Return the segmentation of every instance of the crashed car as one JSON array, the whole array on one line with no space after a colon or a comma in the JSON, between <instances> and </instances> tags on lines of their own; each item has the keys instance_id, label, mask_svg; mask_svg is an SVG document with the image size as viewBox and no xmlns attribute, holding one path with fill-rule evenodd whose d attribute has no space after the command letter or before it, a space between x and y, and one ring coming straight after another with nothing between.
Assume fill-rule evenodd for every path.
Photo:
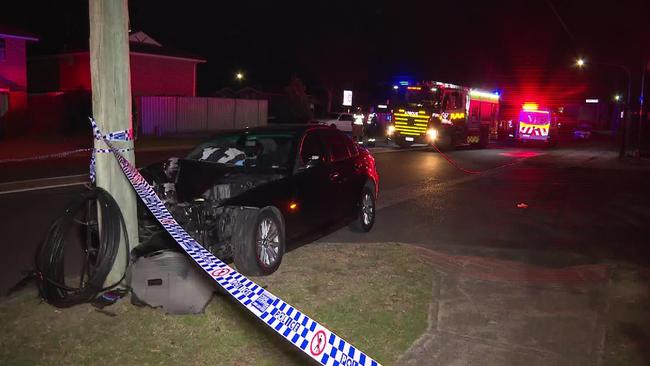
<instances>
[{"instance_id":1,"label":"crashed car","mask_svg":"<svg viewBox=\"0 0 650 366\"><path fill-rule=\"evenodd\" d=\"M239 271L248 275L269 275L279 267L288 244L319 236L324 230L347 222L357 231L368 232L375 222L375 204L378 193L378 177L373 156L337 129L326 126L309 124L300 126L285 126L263 127L222 133L198 146L184 158L175 158L143 168L142 173L180 225L209 251L223 260L233 259ZM139 210L139 231L141 243L167 235L143 205Z\"/></svg>"}]
</instances>

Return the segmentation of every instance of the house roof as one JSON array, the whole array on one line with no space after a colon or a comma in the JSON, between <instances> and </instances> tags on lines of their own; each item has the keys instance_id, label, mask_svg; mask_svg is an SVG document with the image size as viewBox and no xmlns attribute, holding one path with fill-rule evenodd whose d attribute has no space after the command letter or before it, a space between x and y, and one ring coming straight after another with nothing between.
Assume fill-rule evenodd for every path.
<instances>
[{"instance_id":1,"label":"house roof","mask_svg":"<svg viewBox=\"0 0 650 366\"><path fill-rule=\"evenodd\" d=\"M164 46L143 32L132 32L129 36L129 48L131 54L141 54L154 56L175 58L193 61L200 63L205 63L206 59L191 53ZM54 54L32 57L34 59L57 57L65 55L83 53L88 53L88 45L82 46L81 45Z\"/></svg>"},{"instance_id":2,"label":"house roof","mask_svg":"<svg viewBox=\"0 0 650 366\"><path fill-rule=\"evenodd\" d=\"M130 42L130 52L135 53L147 54L151 55L172 57L193 60L201 63L206 62L206 60L194 54L187 52L167 47L153 45L153 44L133 42Z\"/></svg>"},{"instance_id":3,"label":"house roof","mask_svg":"<svg viewBox=\"0 0 650 366\"><path fill-rule=\"evenodd\" d=\"M38 36L18 29L7 25L0 24L0 38L13 38L22 39L28 41L37 41L39 40Z\"/></svg>"},{"instance_id":4,"label":"house roof","mask_svg":"<svg viewBox=\"0 0 650 366\"><path fill-rule=\"evenodd\" d=\"M164 46L143 31L131 31L129 35L130 51L136 53L142 53L146 54L181 58L198 61L199 62L206 62L206 60L196 55Z\"/></svg>"},{"instance_id":5,"label":"house roof","mask_svg":"<svg viewBox=\"0 0 650 366\"><path fill-rule=\"evenodd\" d=\"M153 45L160 47L162 47L162 45L158 42L145 33L141 31L134 31L136 32L131 32L129 35L129 41L132 43L137 43Z\"/></svg>"}]
</instances>

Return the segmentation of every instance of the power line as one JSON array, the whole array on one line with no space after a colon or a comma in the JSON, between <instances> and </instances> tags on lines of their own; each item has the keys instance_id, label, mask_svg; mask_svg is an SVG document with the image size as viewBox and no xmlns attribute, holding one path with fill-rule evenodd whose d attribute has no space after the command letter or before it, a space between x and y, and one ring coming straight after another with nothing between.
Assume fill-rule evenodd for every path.
<instances>
[{"instance_id":1,"label":"power line","mask_svg":"<svg viewBox=\"0 0 650 366\"><path fill-rule=\"evenodd\" d=\"M555 16L568 36L569 36L573 43L576 44L576 40L574 36L571 32L566 24L555 7L551 1L552 0L546 0L546 2L553 12Z\"/></svg>"}]
</instances>

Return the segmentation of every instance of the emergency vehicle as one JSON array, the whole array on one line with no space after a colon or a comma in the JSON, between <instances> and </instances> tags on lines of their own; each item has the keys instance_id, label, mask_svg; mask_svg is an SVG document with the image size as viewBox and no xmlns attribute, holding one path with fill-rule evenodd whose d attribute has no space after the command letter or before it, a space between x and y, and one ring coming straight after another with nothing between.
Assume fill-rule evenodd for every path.
<instances>
[{"instance_id":1,"label":"emergency vehicle","mask_svg":"<svg viewBox=\"0 0 650 366\"><path fill-rule=\"evenodd\" d=\"M431 81L412 85L402 84L393 86L394 94L391 102L392 110L392 123L387 128L387 136L401 147L408 147L416 143L434 144L441 149L451 148L460 145L470 145L480 147L486 147L489 141L491 133L496 131L496 121L498 113L499 99L498 93L493 93L447 83Z\"/></svg>"},{"instance_id":2,"label":"emergency vehicle","mask_svg":"<svg viewBox=\"0 0 650 366\"><path fill-rule=\"evenodd\" d=\"M540 142L552 145L556 142L557 132L557 123L553 120L553 116L550 110L540 109L537 103L525 103L520 112L515 126L514 136L517 141L524 142Z\"/></svg>"}]
</instances>

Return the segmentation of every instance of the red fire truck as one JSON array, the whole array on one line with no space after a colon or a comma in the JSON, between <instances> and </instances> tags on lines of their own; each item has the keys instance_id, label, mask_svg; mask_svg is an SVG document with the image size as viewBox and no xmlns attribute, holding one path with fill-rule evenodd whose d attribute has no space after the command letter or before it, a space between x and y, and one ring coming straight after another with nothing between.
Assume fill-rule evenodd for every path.
<instances>
[{"instance_id":1,"label":"red fire truck","mask_svg":"<svg viewBox=\"0 0 650 366\"><path fill-rule=\"evenodd\" d=\"M392 114L392 124L387 127L387 136L401 147L408 147L416 143L434 144L440 148L446 149L461 145L470 145L480 147L487 147L491 134L496 132L496 120L498 113L499 97L498 93L492 93L447 83L431 81L412 85L402 82L398 85L393 86L394 94L391 100Z\"/></svg>"}]
</instances>

